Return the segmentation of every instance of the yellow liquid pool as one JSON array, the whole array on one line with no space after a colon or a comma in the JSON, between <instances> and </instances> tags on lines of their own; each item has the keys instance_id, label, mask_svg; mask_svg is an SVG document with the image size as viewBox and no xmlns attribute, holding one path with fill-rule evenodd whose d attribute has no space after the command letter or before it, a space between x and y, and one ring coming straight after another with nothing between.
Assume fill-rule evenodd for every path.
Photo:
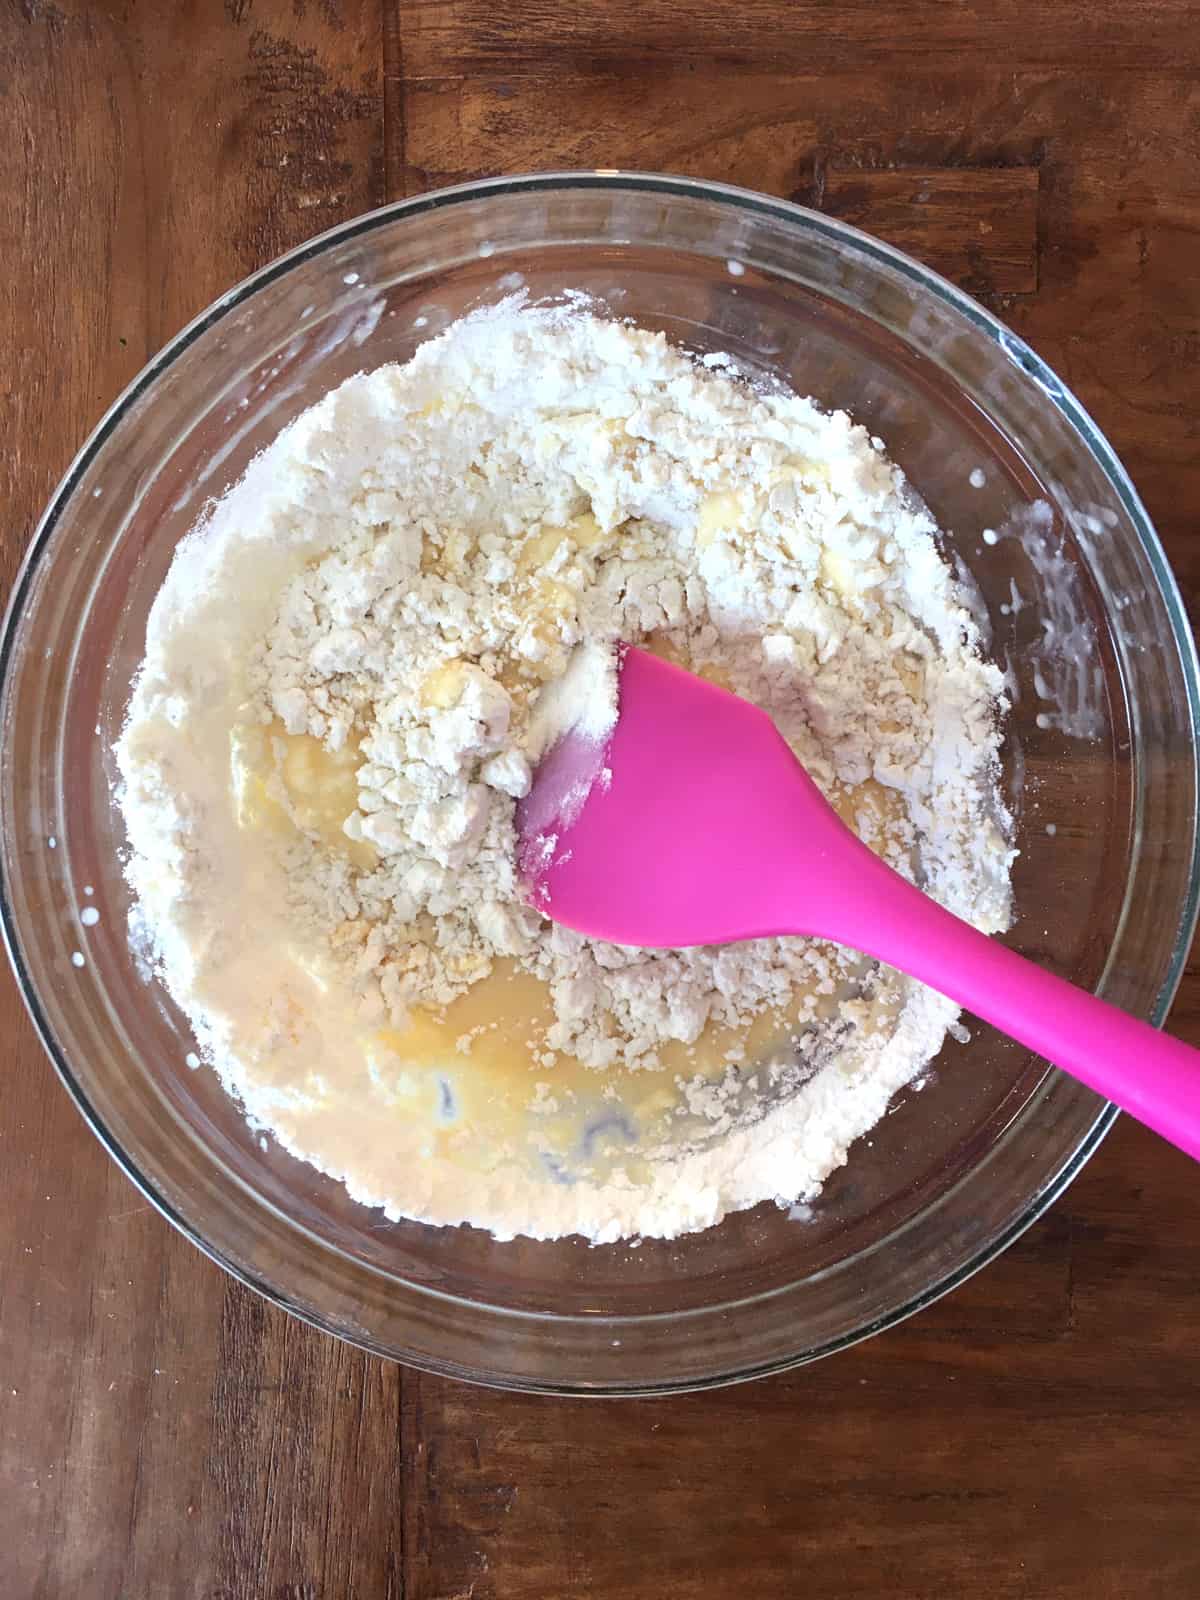
<instances>
[{"instance_id":1,"label":"yellow liquid pool","mask_svg":"<svg viewBox=\"0 0 1200 1600\"><path fill-rule=\"evenodd\" d=\"M556 1173L623 1168L634 1178L644 1148L704 1137L712 1128L689 1104L688 1085L741 1085L742 1108L751 1112L773 1068L784 1073L795 1059L797 1038L817 1021L826 1021L848 994L858 994L869 963L848 964L834 993L818 993L817 980L797 988L787 1009L763 1012L743 1029L710 1023L692 1045L673 1040L659 1048L656 1066L591 1068L572 1055L548 1049L545 1036L555 1017L548 985L509 959L495 959L488 974L444 1008L412 1006L406 1027L366 1030L346 1046L360 1052L385 1113L419 1121L428 1129L428 1150L483 1172L515 1155L546 1164ZM342 825L355 808L360 751L352 744L334 754L308 735L290 735L278 726L238 730L230 756L239 826L283 837L298 829L366 871L378 860L373 845L347 837ZM869 817L880 830L903 817L897 795L871 780L833 798L851 827ZM443 667L424 688L433 701L453 688ZM681 659L667 640L656 639L649 645L666 658ZM871 1001L868 987L876 1025L885 1021L882 1001Z\"/></svg>"}]
</instances>

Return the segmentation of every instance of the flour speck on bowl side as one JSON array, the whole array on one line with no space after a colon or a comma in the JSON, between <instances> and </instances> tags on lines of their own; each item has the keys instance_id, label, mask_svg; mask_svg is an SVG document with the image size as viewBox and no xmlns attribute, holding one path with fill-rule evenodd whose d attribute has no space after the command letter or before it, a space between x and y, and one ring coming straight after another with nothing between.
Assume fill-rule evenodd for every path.
<instances>
[{"instance_id":1,"label":"flour speck on bowl side","mask_svg":"<svg viewBox=\"0 0 1200 1600\"><path fill-rule=\"evenodd\" d=\"M1008 925L1011 847L997 780L1004 693L927 513L877 441L845 415L698 362L659 335L600 317L580 303L532 307L516 298L456 323L408 361L349 379L286 429L181 544L149 617L145 652L117 748L137 938L193 1026L199 1050L254 1126L388 1215L539 1237L675 1237L764 1200L803 1205L937 1052L958 1011L947 999L850 951L800 937L666 952L602 945L555 926L522 902L515 870L514 809L563 710L600 730L611 725L611 658L622 640L656 651L764 706L833 805L864 841L958 914L990 933Z\"/></svg>"}]
</instances>

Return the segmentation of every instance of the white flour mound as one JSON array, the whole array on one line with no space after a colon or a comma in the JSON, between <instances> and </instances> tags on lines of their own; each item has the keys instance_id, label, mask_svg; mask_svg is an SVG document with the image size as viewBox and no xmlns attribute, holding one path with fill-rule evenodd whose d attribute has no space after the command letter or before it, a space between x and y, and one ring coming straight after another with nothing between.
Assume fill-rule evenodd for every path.
<instances>
[{"instance_id":1,"label":"white flour mound","mask_svg":"<svg viewBox=\"0 0 1200 1600\"><path fill-rule=\"evenodd\" d=\"M600 945L549 924L517 899L512 814L542 748L570 721L605 737L613 715L615 643L647 640L767 708L815 778L870 844L986 932L1008 925L1010 851L996 785L1002 674L980 659L977 632L927 513L865 430L792 394L760 394L647 333L571 307L534 308L511 302L461 321L408 362L351 379L288 427L181 546L149 618L146 653L117 750L139 932L210 1062L254 1123L386 1214L544 1237L677 1236L758 1201L807 1198L938 1050L957 1008L921 986L811 940L768 940L717 949L654 952ZM645 1128L636 1163L576 1164L569 1181L530 1131L525 1151L502 1142L489 1160L464 1164L453 1141L402 1110L406 1066L393 1045L418 1008L445 1007L505 960L546 980L554 1021L531 1045L530 1109L552 1104L560 1055L596 1070L659 1066L661 1052L799 1000L800 1063L775 1062L750 1107L736 1048L722 1077L669 1078L684 1123ZM324 752L358 786L332 836L299 805L289 775L298 740ZM287 825L262 826L257 793Z\"/></svg>"}]
</instances>

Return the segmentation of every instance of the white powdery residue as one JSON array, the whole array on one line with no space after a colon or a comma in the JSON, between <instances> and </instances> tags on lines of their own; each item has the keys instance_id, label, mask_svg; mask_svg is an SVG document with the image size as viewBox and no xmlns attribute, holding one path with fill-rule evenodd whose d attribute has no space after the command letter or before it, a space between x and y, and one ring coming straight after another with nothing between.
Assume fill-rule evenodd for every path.
<instances>
[{"instance_id":1,"label":"white powdery residue","mask_svg":"<svg viewBox=\"0 0 1200 1600\"><path fill-rule=\"evenodd\" d=\"M850 807L863 836L948 906L990 932L1008 924L1010 851L996 781L1003 675L979 657L979 632L960 582L937 553L936 529L878 443L846 416L697 363L659 336L592 315L578 296L565 307L528 308L518 299L470 316L422 346L410 362L351 379L285 430L181 548L150 616L146 654L117 751L131 856L127 872L161 975L249 1120L386 1214L542 1237L677 1236L764 1199L807 1200L938 1049L956 1008L887 970L870 977L871 999L824 1004L862 978L852 958L810 940L765 939L719 949L647 951L594 943L546 921L521 901L514 860L514 812L548 743L572 726L604 749L616 705L616 641L648 642L765 707L824 790ZM740 1074L680 1086L679 1110L707 1136L647 1148L644 1181L583 1171L573 1180L514 1158L467 1170L435 1147L430 1126L395 1110L404 1064L391 1044L417 1007L448 1006L503 963L544 982L553 1019L530 1043L540 1071L562 1054L592 1068L658 1069L664 1047L693 1046L709 1028L739 1028L809 992L805 1063L769 1074L775 1097L747 1118ZM303 809L289 779L314 753L348 773L351 789L330 822ZM535 1121L545 1129L569 1098L544 1081Z\"/></svg>"},{"instance_id":2,"label":"white powdery residue","mask_svg":"<svg viewBox=\"0 0 1200 1600\"><path fill-rule=\"evenodd\" d=\"M618 664L615 644L586 642L576 647L562 676L550 682L540 693L534 706L526 742L526 750L531 759L536 761L568 732L594 746L603 747L616 727L618 712Z\"/></svg>"}]
</instances>

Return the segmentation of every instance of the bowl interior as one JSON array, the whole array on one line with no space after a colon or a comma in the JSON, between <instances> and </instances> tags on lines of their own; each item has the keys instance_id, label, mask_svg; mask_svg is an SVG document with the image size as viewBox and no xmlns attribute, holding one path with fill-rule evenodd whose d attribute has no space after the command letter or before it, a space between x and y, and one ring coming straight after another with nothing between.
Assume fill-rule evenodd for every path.
<instances>
[{"instance_id":1,"label":"bowl interior","mask_svg":"<svg viewBox=\"0 0 1200 1600\"><path fill-rule=\"evenodd\" d=\"M1047 966L1145 1015L1168 999L1194 915L1194 675L1171 582L1127 480L1051 375L968 301L900 257L823 218L686 183L553 180L488 187L371 216L303 249L229 295L153 363L87 446L52 507L17 595L5 646L4 888L6 924L23 982L60 1068L111 1147L176 1220L229 1267L324 1326L388 1353L485 1379L549 1387L656 1388L714 1381L822 1352L906 1311L999 1248L1074 1169L1103 1124L1101 1102L973 1019L832 1178L812 1208L763 1206L683 1240L592 1248L579 1241L498 1243L479 1232L390 1223L247 1127L210 1072L186 1065L194 1043L184 1018L130 955L110 746L121 725L150 605L179 538L284 424L350 373L400 359L464 311L522 290L537 298L574 290L699 352L726 351L749 373L846 409L883 439L945 531L946 554L970 577L994 657L1008 669L1014 698L1004 775L1018 843L1012 945ZM100 911L98 925L80 925L84 903Z\"/></svg>"}]
</instances>

